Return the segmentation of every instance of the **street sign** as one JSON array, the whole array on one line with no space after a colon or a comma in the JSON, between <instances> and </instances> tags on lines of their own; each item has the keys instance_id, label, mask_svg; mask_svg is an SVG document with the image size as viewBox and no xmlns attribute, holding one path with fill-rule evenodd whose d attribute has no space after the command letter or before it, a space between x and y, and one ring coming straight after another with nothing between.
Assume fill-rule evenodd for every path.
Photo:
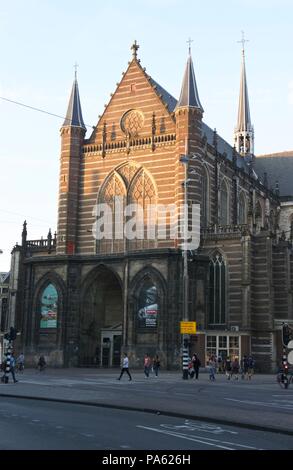
<instances>
[{"instance_id":1,"label":"street sign","mask_svg":"<svg viewBox=\"0 0 293 470\"><path fill-rule=\"evenodd\" d=\"M196 322L182 321L180 323L180 333L183 334L196 334Z\"/></svg>"}]
</instances>

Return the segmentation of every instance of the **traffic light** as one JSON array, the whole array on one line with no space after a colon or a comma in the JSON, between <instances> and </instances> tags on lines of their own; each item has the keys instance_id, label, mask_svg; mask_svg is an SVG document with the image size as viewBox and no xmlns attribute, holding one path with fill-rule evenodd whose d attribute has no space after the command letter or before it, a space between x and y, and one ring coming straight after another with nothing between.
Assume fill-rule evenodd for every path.
<instances>
[{"instance_id":1,"label":"traffic light","mask_svg":"<svg viewBox=\"0 0 293 470\"><path fill-rule=\"evenodd\" d=\"M288 324L286 323L285 322L282 326L282 340L283 346L287 346L291 338L292 332L292 331Z\"/></svg>"},{"instance_id":2,"label":"traffic light","mask_svg":"<svg viewBox=\"0 0 293 470\"><path fill-rule=\"evenodd\" d=\"M17 335L17 331L14 327L10 327L10 332L5 334L4 335L4 339L8 341L14 341L16 339Z\"/></svg>"},{"instance_id":3,"label":"traffic light","mask_svg":"<svg viewBox=\"0 0 293 470\"><path fill-rule=\"evenodd\" d=\"M11 327L10 330L10 340L12 341L16 339L17 335L17 330L13 327Z\"/></svg>"}]
</instances>

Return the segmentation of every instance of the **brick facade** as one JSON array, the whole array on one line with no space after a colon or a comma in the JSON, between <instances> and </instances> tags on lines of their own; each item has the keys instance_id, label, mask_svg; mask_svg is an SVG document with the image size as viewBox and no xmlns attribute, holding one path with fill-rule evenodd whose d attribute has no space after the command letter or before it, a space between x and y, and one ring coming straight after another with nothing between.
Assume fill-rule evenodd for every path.
<instances>
[{"instance_id":1,"label":"brick facade","mask_svg":"<svg viewBox=\"0 0 293 470\"><path fill-rule=\"evenodd\" d=\"M176 101L148 76L135 54L91 135L86 139L83 127L64 125L61 130L61 156L57 237L51 249L23 240L21 261L22 279L19 288L23 300L18 321L22 329L22 347L33 362L42 351L52 365L106 365L108 348L112 356L107 365L116 365L117 357L122 350L129 352L132 366L142 367L144 353L159 354L164 368L180 367L181 338L179 324L183 314L183 268L180 239L156 239L151 243L145 239L135 242L124 240L110 244L97 243L91 232L96 218L93 210L96 203L118 194L127 201L148 199L162 205L174 204L178 208L184 201L185 168L179 158L185 154L196 156L188 164L190 179L187 196L189 202L205 205L205 214L202 209L202 236L199 250L189 254L189 292L188 307L189 319L197 321L198 335L190 338L191 352L198 351L203 364L207 358L208 344L228 344L226 352L231 355L254 354L258 370L270 370L276 366L279 344L277 319L293 319L292 306L293 264L289 241L281 239L280 214L280 202L277 194L270 190L254 176L253 165L247 166L242 157L204 123L201 109L187 106L175 108ZM225 322L212 325L209 317L211 272L210 260L219 255L225 264ZM158 295L158 315L154 329L138 328L137 313L140 308L140 296L144 283L153 283ZM47 283L55 285L58 296L57 328L41 330L40 325L40 296ZM222 225L223 211L223 190L227 195L226 223ZM242 201L245 220L240 221L240 200ZM119 339L120 335L122 339L120 352Z\"/></svg>"}]
</instances>

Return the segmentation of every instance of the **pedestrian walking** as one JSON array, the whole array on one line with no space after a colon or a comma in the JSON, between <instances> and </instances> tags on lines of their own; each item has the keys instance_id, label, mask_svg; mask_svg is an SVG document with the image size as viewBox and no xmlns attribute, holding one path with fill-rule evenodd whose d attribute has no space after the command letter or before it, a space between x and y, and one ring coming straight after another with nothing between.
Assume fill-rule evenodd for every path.
<instances>
[{"instance_id":1,"label":"pedestrian walking","mask_svg":"<svg viewBox=\"0 0 293 470\"><path fill-rule=\"evenodd\" d=\"M225 368L227 379L230 380L231 378L231 373L232 369L231 365L231 361L229 357L230 356L228 356L225 361Z\"/></svg>"},{"instance_id":2,"label":"pedestrian walking","mask_svg":"<svg viewBox=\"0 0 293 470\"><path fill-rule=\"evenodd\" d=\"M241 361L241 378L244 379L248 379L248 359L246 355L244 355Z\"/></svg>"},{"instance_id":3,"label":"pedestrian walking","mask_svg":"<svg viewBox=\"0 0 293 470\"><path fill-rule=\"evenodd\" d=\"M10 372L12 376L14 383L18 382L18 380L16 380L15 375L15 368L16 362L13 354L11 354L10 363Z\"/></svg>"},{"instance_id":4,"label":"pedestrian walking","mask_svg":"<svg viewBox=\"0 0 293 470\"><path fill-rule=\"evenodd\" d=\"M198 358L197 354L193 354L192 358L192 362L194 373L195 379L198 379L199 373L199 369L201 365L200 359Z\"/></svg>"},{"instance_id":5,"label":"pedestrian walking","mask_svg":"<svg viewBox=\"0 0 293 470\"><path fill-rule=\"evenodd\" d=\"M144 373L146 378L150 377L149 376L151 364L151 360L149 354L145 354L144 361Z\"/></svg>"},{"instance_id":6,"label":"pedestrian walking","mask_svg":"<svg viewBox=\"0 0 293 470\"><path fill-rule=\"evenodd\" d=\"M38 368L40 372L44 371L46 367L46 362L44 356L40 356L38 363Z\"/></svg>"},{"instance_id":7,"label":"pedestrian walking","mask_svg":"<svg viewBox=\"0 0 293 470\"><path fill-rule=\"evenodd\" d=\"M214 358L215 357L211 357L208 362L209 376L210 381L215 381L215 376L216 362Z\"/></svg>"},{"instance_id":8,"label":"pedestrian walking","mask_svg":"<svg viewBox=\"0 0 293 470\"><path fill-rule=\"evenodd\" d=\"M132 379L129 369L129 361L128 357L126 353L124 353L124 357L123 358L121 371L120 376L117 380L121 380L122 377L125 371L127 373L129 377L129 381L133 380Z\"/></svg>"},{"instance_id":9,"label":"pedestrian walking","mask_svg":"<svg viewBox=\"0 0 293 470\"><path fill-rule=\"evenodd\" d=\"M222 373L223 371L223 362L222 357L220 354L217 359L217 369L218 373Z\"/></svg>"},{"instance_id":10,"label":"pedestrian walking","mask_svg":"<svg viewBox=\"0 0 293 470\"><path fill-rule=\"evenodd\" d=\"M231 377L234 376L234 379L237 380L238 380L239 368L239 362L238 357L235 357L233 363L232 361L232 366Z\"/></svg>"},{"instance_id":11,"label":"pedestrian walking","mask_svg":"<svg viewBox=\"0 0 293 470\"><path fill-rule=\"evenodd\" d=\"M158 355L156 355L153 361L153 369L155 373L155 376L158 377L158 373L160 366L160 360Z\"/></svg>"},{"instance_id":12,"label":"pedestrian walking","mask_svg":"<svg viewBox=\"0 0 293 470\"><path fill-rule=\"evenodd\" d=\"M248 378L250 381L254 373L255 363L255 362L252 356L250 354L249 358L248 356L247 367Z\"/></svg>"}]
</instances>

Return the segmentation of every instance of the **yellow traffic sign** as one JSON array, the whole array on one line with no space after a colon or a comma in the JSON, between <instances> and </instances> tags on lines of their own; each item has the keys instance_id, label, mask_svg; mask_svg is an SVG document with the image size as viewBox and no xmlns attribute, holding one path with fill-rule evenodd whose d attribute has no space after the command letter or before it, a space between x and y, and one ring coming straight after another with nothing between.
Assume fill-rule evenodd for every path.
<instances>
[{"instance_id":1,"label":"yellow traffic sign","mask_svg":"<svg viewBox=\"0 0 293 470\"><path fill-rule=\"evenodd\" d=\"M196 334L196 322L182 321L180 323L180 333L183 334Z\"/></svg>"}]
</instances>

